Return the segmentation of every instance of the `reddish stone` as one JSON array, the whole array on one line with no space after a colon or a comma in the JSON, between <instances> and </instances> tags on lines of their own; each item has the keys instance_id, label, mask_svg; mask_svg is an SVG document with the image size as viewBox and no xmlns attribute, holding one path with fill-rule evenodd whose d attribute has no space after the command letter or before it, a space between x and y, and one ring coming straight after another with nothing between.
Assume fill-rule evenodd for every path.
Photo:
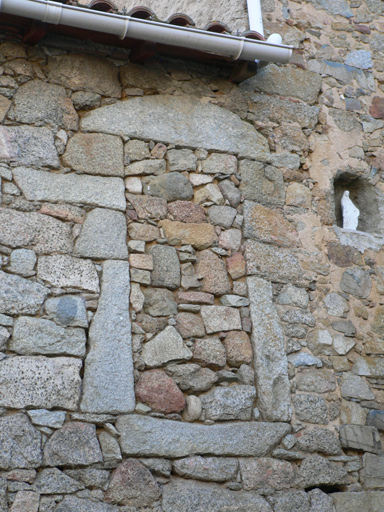
<instances>
[{"instance_id":1,"label":"reddish stone","mask_svg":"<svg viewBox=\"0 0 384 512\"><path fill-rule=\"evenodd\" d=\"M40 209L40 213L52 216L53 217L65 220L70 222L83 223L85 216L85 212L79 208L71 205L61 204L43 204Z\"/></svg>"},{"instance_id":2,"label":"reddish stone","mask_svg":"<svg viewBox=\"0 0 384 512\"><path fill-rule=\"evenodd\" d=\"M128 505L136 507L150 506L151 504L159 499L161 495L161 491L150 471L141 463L134 459L127 459L114 471L107 491L105 495L105 500L109 503L113 503L121 505Z\"/></svg>"},{"instance_id":3,"label":"reddish stone","mask_svg":"<svg viewBox=\"0 0 384 512\"><path fill-rule=\"evenodd\" d=\"M202 206L193 204L193 203L186 201L176 201L169 204L168 209L174 220L189 223L198 223L205 222L206 220L205 210Z\"/></svg>"},{"instance_id":4,"label":"reddish stone","mask_svg":"<svg viewBox=\"0 0 384 512\"><path fill-rule=\"evenodd\" d=\"M138 399L150 407L156 412L159 412L167 414L180 412L185 406L185 397L172 378L168 377L163 370L149 370L142 374L136 386L136 394Z\"/></svg>"},{"instance_id":5,"label":"reddish stone","mask_svg":"<svg viewBox=\"0 0 384 512\"><path fill-rule=\"evenodd\" d=\"M179 292L177 295L177 303L186 304L205 304L210 305L214 304L214 297L212 294L200 292Z\"/></svg>"},{"instance_id":6,"label":"reddish stone","mask_svg":"<svg viewBox=\"0 0 384 512\"><path fill-rule=\"evenodd\" d=\"M377 119L384 119L384 98L376 96L372 99L372 103L369 112L371 116Z\"/></svg>"},{"instance_id":7,"label":"reddish stone","mask_svg":"<svg viewBox=\"0 0 384 512\"><path fill-rule=\"evenodd\" d=\"M235 367L239 367L243 364L251 364L253 357L252 347L247 333L243 331L230 331L227 335L223 341L226 350L227 356L227 361L229 366ZM243 322L245 319L243 317Z\"/></svg>"},{"instance_id":8,"label":"reddish stone","mask_svg":"<svg viewBox=\"0 0 384 512\"><path fill-rule=\"evenodd\" d=\"M190 313L179 313L176 317L176 328L177 330L183 338L196 337L201 337L205 335L205 331L203 322L201 317L198 315Z\"/></svg>"},{"instance_id":9,"label":"reddish stone","mask_svg":"<svg viewBox=\"0 0 384 512\"><path fill-rule=\"evenodd\" d=\"M129 257L129 263L132 268L134 268L146 270L153 270L153 259L152 255L146 254L131 254Z\"/></svg>"},{"instance_id":10,"label":"reddish stone","mask_svg":"<svg viewBox=\"0 0 384 512\"><path fill-rule=\"evenodd\" d=\"M140 195L127 193L126 196L128 200L132 205L136 212L139 219L165 219L167 212L167 204L166 200L162 198L143 195Z\"/></svg>"},{"instance_id":11,"label":"reddish stone","mask_svg":"<svg viewBox=\"0 0 384 512\"><path fill-rule=\"evenodd\" d=\"M238 252L226 259L228 272L229 273L232 279L236 279L245 275L246 271L246 265L245 260L241 253Z\"/></svg>"},{"instance_id":12,"label":"reddish stone","mask_svg":"<svg viewBox=\"0 0 384 512\"><path fill-rule=\"evenodd\" d=\"M205 250L198 254L198 261L196 267L196 274L202 276L203 276L203 284L202 291L216 295L222 295L230 293L231 289L227 273L225 264L219 257L209 250Z\"/></svg>"}]
</instances>

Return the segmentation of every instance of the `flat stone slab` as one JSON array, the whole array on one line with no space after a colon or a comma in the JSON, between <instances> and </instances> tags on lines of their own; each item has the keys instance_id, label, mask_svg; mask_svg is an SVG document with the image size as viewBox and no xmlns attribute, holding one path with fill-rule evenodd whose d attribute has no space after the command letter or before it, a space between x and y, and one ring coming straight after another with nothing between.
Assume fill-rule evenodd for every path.
<instances>
[{"instance_id":1,"label":"flat stone slab","mask_svg":"<svg viewBox=\"0 0 384 512\"><path fill-rule=\"evenodd\" d=\"M336 512L382 512L384 500L384 491L370 491L366 492L347 492L333 493L332 496Z\"/></svg>"},{"instance_id":2,"label":"flat stone slab","mask_svg":"<svg viewBox=\"0 0 384 512\"><path fill-rule=\"evenodd\" d=\"M52 131L47 128L41 127L37 128L28 126L0 126L0 160L23 165L59 167L60 163L56 148L54 142L54 135Z\"/></svg>"},{"instance_id":3,"label":"flat stone slab","mask_svg":"<svg viewBox=\"0 0 384 512\"><path fill-rule=\"evenodd\" d=\"M290 250L284 248L280 248L250 240L245 241L245 259L247 263L247 274L250 275L256 274L269 279L276 280L291 281L299 278L302 273L300 265L296 257Z\"/></svg>"},{"instance_id":4,"label":"flat stone slab","mask_svg":"<svg viewBox=\"0 0 384 512\"><path fill-rule=\"evenodd\" d=\"M86 334L84 330L79 328L70 328L66 329L49 320L40 318L20 317L15 321L13 335L9 344L9 350L25 355L41 354L44 355L66 355L82 357L85 355Z\"/></svg>"},{"instance_id":5,"label":"flat stone slab","mask_svg":"<svg viewBox=\"0 0 384 512\"><path fill-rule=\"evenodd\" d=\"M0 418L0 468L5 470L15 468L35 468L40 466L42 461L41 442L41 433L31 425L26 415L22 414L16 414Z\"/></svg>"},{"instance_id":6,"label":"flat stone slab","mask_svg":"<svg viewBox=\"0 0 384 512\"><path fill-rule=\"evenodd\" d=\"M240 422L210 425L193 424L136 415L126 415L118 418L116 427L120 435L121 448L123 453L130 456L146 456L175 458L193 455L215 454L217 456L264 456L290 431L290 427L287 423Z\"/></svg>"},{"instance_id":7,"label":"flat stone slab","mask_svg":"<svg viewBox=\"0 0 384 512\"><path fill-rule=\"evenodd\" d=\"M247 278L252 323L253 327L252 337L253 351L255 359L255 370L257 383L259 406L264 418L271 421L288 421L291 416L290 393L290 384L288 378L288 362L286 357L284 336L276 308L273 302L271 283L255 276Z\"/></svg>"},{"instance_id":8,"label":"flat stone slab","mask_svg":"<svg viewBox=\"0 0 384 512\"><path fill-rule=\"evenodd\" d=\"M18 409L26 407L32 407L49 409L55 407L72 410L76 409L79 400L81 380L79 373L83 362L79 359L67 357L49 358L42 356L17 356L0 360L0 406Z\"/></svg>"},{"instance_id":9,"label":"flat stone slab","mask_svg":"<svg viewBox=\"0 0 384 512\"><path fill-rule=\"evenodd\" d=\"M38 283L13 275L0 271L0 312L7 315L30 314L36 314L43 303L46 297L49 293L49 289Z\"/></svg>"},{"instance_id":10,"label":"flat stone slab","mask_svg":"<svg viewBox=\"0 0 384 512\"><path fill-rule=\"evenodd\" d=\"M93 176L73 174L61 174L35 170L24 167L18 167L13 172L17 184L21 189L27 200L35 201L64 202L97 206L125 211L126 202L124 194L125 190L124 182L122 178Z\"/></svg>"},{"instance_id":11,"label":"flat stone slab","mask_svg":"<svg viewBox=\"0 0 384 512\"><path fill-rule=\"evenodd\" d=\"M270 158L267 140L254 129L250 124L243 121L235 114L219 106L205 103L195 97L158 95L136 98L97 109L87 114L81 122L81 130L89 132L100 132L115 135L122 135L126 137L160 141L165 143L223 151L235 152L240 156L265 161Z\"/></svg>"},{"instance_id":12,"label":"flat stone slab","mask_svg":"<svg viewBox=\"0 0 384 512\"><path fill-rule=\"evenodd\" d=\"M208 484L204 483L190 482L183 480L174 480L168 484L164 488L162 505L164 512L216 512L220 511L243 512L272 512L272 509L266 500L256 493L233 491L225 489L215 484Z\"/></svg>"},{"instance_id":13,"label":"flat stone slab","mask_svg":"<svg viewBox=\"0 0 384 512\"><path fill-rule=\"evenodd\" d=\"M35 212L22 212L15 210L2 208L0 211L0 244L16 248L28 246L32 248L39 254L46 254L52 252L58 252L67 253L72 251L73 246L71 226L52 217Z\"/></svg>"},{"instance_id":14,"label":"flat stone slab","mask_svg":"<svg viewBox=\"0 0 384 512\"><path fill-rule=\"evenodd\" d=\"M79 259L68 255L53 255L40 257L38 263L37 272L38 278L43 280L54 286L61 287L72 287L95 292L99 292L99 280L94 263L90 260Z\"/></svg>"},{"instance_id":15,"label":"flat stone slab","mask_svg":"<svg viewBox=\"0 0 384 512\"><path fill-rule=\"evenodd\" d=\"M85 369L83 383L83 395L81 403L81 411L92 413L123 413L132 412L135 407L135 401L131 336L131 326L129 314L130 279L128 262L120 261L105 261L103 265L101 292L97 311L93 319L89 333L89 343L90 349L85 362Z\"/></svg>"}]
</instances>

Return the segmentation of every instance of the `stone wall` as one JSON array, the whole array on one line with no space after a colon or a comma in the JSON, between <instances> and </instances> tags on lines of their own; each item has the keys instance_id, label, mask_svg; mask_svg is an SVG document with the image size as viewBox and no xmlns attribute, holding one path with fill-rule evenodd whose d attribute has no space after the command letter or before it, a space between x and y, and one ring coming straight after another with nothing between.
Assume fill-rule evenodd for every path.
<instances>
[{"instance_id":1,"label":"stone wall","mask_svg":"<svg viewBox=\"0 0 384 512\"><path fill-rule=\"evenodd\" d=\"M230 83L227 70L163 58L142 65L132 64L123 50L50 37L34 47L7 40L0 45L0 176L1 181L0 244L0 510L16 512L137 512L190 512L215 511L284 512L381 511L384 498L384 459L381 442L384 430L384 256L382 235L384 104L382 64L384 31L381 2L274 2L265 20L267 31L280 32L297 47L291 66L270 65L239 86ZM343 187L352 189L366 224L373 214L379 220L365 232L349 232L338 226L334 199Z\"/></svg>"}]
</instances>

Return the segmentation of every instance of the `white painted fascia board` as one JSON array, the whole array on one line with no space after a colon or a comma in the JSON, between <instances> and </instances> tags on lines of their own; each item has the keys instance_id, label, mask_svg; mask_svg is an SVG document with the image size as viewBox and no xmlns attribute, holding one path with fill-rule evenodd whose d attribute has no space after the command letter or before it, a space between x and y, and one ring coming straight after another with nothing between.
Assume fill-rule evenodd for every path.
<instances>
[{"instance_id":1,"label":"white painted fascia board","mask_svg":"<svg viewBox=\"0 0 384 512\"><path fill-rule=\"evenodd\" d=\"M229 57L236 60L288 63L292 54L292 47L268 41L258 41L228 34L220 34L192 28L176 26L161 22L146 20L67 5L49 0L0 0L0 12L19 16L53 24L58 24L116 35L123 39L127 37L144 40L167 45L182 47Z\"/></svg>"}]
</instances>

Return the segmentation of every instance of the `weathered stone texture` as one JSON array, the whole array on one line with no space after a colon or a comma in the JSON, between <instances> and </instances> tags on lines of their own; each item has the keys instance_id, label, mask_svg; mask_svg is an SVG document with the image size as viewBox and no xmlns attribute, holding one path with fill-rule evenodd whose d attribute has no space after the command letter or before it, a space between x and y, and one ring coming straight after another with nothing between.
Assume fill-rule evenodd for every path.
<instances>
[{"instance_id":1,"label":"weathered stone texture","mask_svg":"<svg viewBox=\"0 0 384 512\"><path fill-rule=\"evenodd\" d=\"M75 422L71 422L65 424L62 428L53 434L44 446L44 465L51 466L81 466L93 464L102 461L102 456L99 444L97 439L95 426L89 423Z\"/></svg>"},{"instance_id":2,"label":"weathered stone texture","mask_svg":"<svg viewBox=\"0 0 384 512\"><path fill-rule=\"evenodd\" d=\"M141 374L140 378L136 385L136 395L139 400L149 406L152 410L166 414L176 412L180 412L185 406L185 399L183 394L177 386L176 383L161 370L151 370Z\"/></svg>"},{"instance_id":3,"label":"weathered stone texture","mask_svg":"<svg viewBox=\"0 0 384 512\"><path fill-rule=\"evenodd\" d=\"M48 201L57 202L61 201L78 204L83 204L120 210L124 210L126 205L124 194L125 189L123 180L115 177L105 177L68 174L49 173L42 171L38 171L23 167L19 167L13 171L16 182L28 200L37 201Z\"/></svg>"},{"instance_id":4,"label":"weathered stone texture","mask_svg":"<svg viewBox=\"0 0 384 512\"><path fill-rule=\"evenodd\" d=\"M282 172L277 168L270 166L266 167L259 162L248 160L242 160L239 165L239 168L242 178L240 189L245 199L259 203L268 206L283 206L285 199L284 185Z\"/></svg>"},{"instance_id":5,"label":"weathered stone texture","mask_svg":"<svg viewBox=\"0 0 384 512\"><path fill-rule=\"evenodd\" d=\"M119 137L103 134L88 134L78 133L69 139L66 150L63 156L63 161L65 165L75 170L94 175L115 176L124 177L123 152L123 142Z\"/></svg>"},{"instance_id":6,"label":"weathered stone texture","mask_svg":"<svg viewBox=\"0 0 384 512\"><path fill-rule=\"evenodd\" d=\"M168 362L176 360L189 360L192 356L192 352L184 346L183 339L173 326L168 326L160 333L145 344L143 348L142 355L145 364L149 367L153 367L160 366Z\"/></svg>"},{"instance_id":7,"label":"weathered stone texture","mask_svg":"<svg viewBox=\"0 0 384 512\"><path fill-rule=\"evenodd\" d=\"M39 80L33 80L25 84L19 88L14 98L14 105L12 110L10 116L14 121L29 124L49 124L69 130L77 130L78 126L78 117L71 100L67 97L65 89L63 87L42 82Z\"/></svg>"},{"instance_id":8,"label":"weathered stone texture","mask_svg":"<svg viewBox=\"0 0 384 512\"><path fill-rule=\"evenodd\" d=\"M71 54L55 56L50 58L48 66L48 77L50 81L76 91L81 90L93 92L100 94L104 96L120 97L121 89L118 77L119 69L106 59L84 54Z\"/></svg>"},{"instance_id":9,"label":"weathered stone texture","mask_svg":"<svg viewBox=\"0 0 384 512\"><path fill-rule=\"evenodd\" d=\"M272 300L272 287L270 283L254 276L247 279L249 293L251 316L253 327L252 340L255 363L259 407L265 419L271 421L288 421L291 415L290 396L290 387L288 379L288 364L284 347L284 338L278 315Z\"/></svg>"},{"instance_id":10,"label":"weathered stone texture","mask_svg":"<svg viewBox=\"0 0 384 512\"><path fill-rule=\"evenodd\" d=\"M202 425L176 422L137 415L129 415L119 417L116 424L116 428L120 434L121 446L123 453L130 456L149 456L178 458L195 454L205 455L214 453L218 456L265 456L290 430L290 426L284 423L238 422L230 424Z\"/></svg>"},{"instance_id":11,"label":"weathered stone texture","mask_svg":"<svg viewBox=\"0 0 384 512\"><path fill-rule=\"evenodd\" d=\"M198 253L196 269L196 273L202 276L202 291L216 295L223 295L230 292L230 285L224 262L215 254L209 250L205 250Z\"/></svg>"},{"instance_id":12,"label":"weathered stone texture","mask_svg":"<svg viewBox=\"0 0 384 512\"><path fill-rule=\"evenodd\" d=\"M43 303L49 292L49 289L38 283L0 271L0 312L8 315L27 314L36 314Z\"/></svg>"},{"instance_id":13,"label":"weathered stone texture","mask_svg":"<svg viewBox=\"0 0 384 512\"><path fill-rule=\"evenodd\" d=\"M236 458L231 458L205 457L197 456L186 458L174 461L173 466L173 470L179 475L185 478L192 478L198 480L218 482L224 482L235 478L239 464Z\"/></svg>"},{"instance_id":14,"label":"weathered stone texture","mask_svg":"<svg viewBox=\"0 0 384 512\"><path fill-rule=\"evenodd\" d=\"M165 237L170 245L179 245L190 244L195 248L199 250L206 249L214 244L218 239L213 226L207 223L184 223L176 221L163 220L159 222L164 231Z\"/></svg>"},{"instance_id":15,"label":"weathered stone texture","mask_svg":"<svg viewBox=\"0 0 384 512\"><path fill-rule=\"evenodd\" d=\"M239 386L219 387L215 388L211 391L201 397L203 407L206 419L213 420L251 420L254 400L256 397L256 391L253 386L237 385Z\"/></svg>"},{"instance_id":16,"label":"weathered stone texture","mask_svg":"<svg viewBox=\"0 0 384 512\"><path fill-rule=\"evenodd\" d=\"M162 505L164 512L203 512L219 510L257 512L272 512L271 508L265 499L255 493L243 492L241 493L225 489L214 484L208 484L184 481L182 480L175 480L166 486L165 486Z\"/></svg>"},{"instance_id":17,"label":"weathered stone texture","mask_svg":"<svg viewBox=\"0 0 384 512\"><path fill-rule=\"evenodd\" d=\"M269 151L266 139L262 136L250 125L243 121L236 115L215 105L204 103L195 98L186 96L168 96L149 96L142 98L135 98L125 102L103 107L87 114L81 123L81 128L85 131L105 132L111 134L123 134L128 137L158 140L163 142L215 150L235 152L241 156L258 159L264 162L269 156ZM231 126L231 131L227 130L226 126ZM177 118L173 115L178 112Z\"/></svg>"},{"instance_id":18,"label":"weathered stone texture","mask_svg":"<svg viewBox=\"0 0 384 512\"><path fill-rule=\"evenodd\" d=\"M59 255L55 256L44 256L39 258L37 270L37 274L39 278L54 286L61 287L72 287L97 292L99 291L99 280L95 266L91 260L85 260L66 255Z\"/></svg>"},{"instance_id":19,"label":"weathered stone texture","mask_svg":"<svg viewBox=\"0 0 384 512\"><path fill-rule=\"evenodd\" d=\"M158 176L150 177L143 179L143 188L144 194L157 197L162 197L168 201L185 200L190 200L193 196L193 189L191 184L187 178L182 174L178 172L169 172L171 173L162 174Z\"/></svg>"},{"instance_id":20,"label":"weathered stone texture","mask_svg":"<svg viewBox=\"0 0 384 512\"><path fill-rule=\"evenodd\" d=\"M251 240L245 242L245 258L247 266L247 275L258 274L262 277L268 277L281 279L285 281L297 279L301 273L300 265L293 253L283 248L277 248Z\"/></svg>"},{"instance_id":21,"label":"weathered stone texture","mask_svg":"<svg viewBox=\"0 0 384 512\"><path fill-rule=\"evenodd\" d=\"M42 461L41 442L41 433L32 426L24 414L17 414L0 418L0 468L6 470L16 468L36 468L40 466Z\"/></svg>"},{"instance_id":22,"label":"weathered stone texture","mask_svg":"<svg viewBox=\"0 0 384 512\"><path fill-rule=\"evenodd\" d=\"M81 360L68 357L49 358L42 356L18 356L20 357L7 358L0 361L0 406L20 409L26 407L48 408L57 407L71 410L76 409L79 401L81 380L79 374L82 364Z\"/></svg>"},{"instance_id":23,"label":"weathered stone texture","mask_svg":"<svg viewBox=\"0 0 384 512\"><path fill-rule=\"evenodd\" d=\"M151 285L157 287L165 287L174 290L180 287L181 276L179 259L175 248L165 246L157 245L149 249L153 259L153 270L151 273Z\"/></svg>"},{"instance_id":24,"label":"weathered stone texture","mask_svg":"<svg viewBox=\"0 0 384 512\"><path fill-rule=\"evenodd\" d=\"M83 499L76 496L66 496L57 506L55 512L88 512L92 509L92 512L118 512L118 507L116 506L89 499Z\"/></svg>"},{"instance_id":25,"label":"weathered stone texture","mask_svg":"<svg viewBox=\"0 0 384 512\"><path fill-rule=\"evenodd\" d=\"M123 213L112 210L97 208L88 213L79 236L76 242L75 250L80 256L84 257L100 259L126 259L128 256L128 251L126 243L127 229L125 217Z\"/></svg>"},{"instance_id":26,"label":"weathered stone texture","mask_svg":"<svg viewBox=\"0 0 384 512\"><path fill-rule=\"evenodd\" d=\"M247 459L240 459L240 468L245 490L270 489L279 490L293 486L294 480L294 473L292 465L286 461L281 461L270 458L251 458Z\"/></svg>"},{"instance_id":27,"label":"weathered stone texture","mask_svg":"<svg viewBox=\"0 0 384 512\"><path fill-rule=\"evenodd\" d=\"M131 412L135 406L131 336L131 326L129 314L129 301L130 287L129 266L127 262L119 261L105 261L103 265L101 292L97 311L93 319L89 333L89 341L90 349L86 359L83 386L83 395L81 405L81 411L96 413L118 413Z\"/></svg>"},{"instance_id":28,"label":"weathered stone texture","mask_svg":"<svg viewBox=\"0 0 384 512\"><path fill-rule=\"evenodd\" d=\"M17 165L36 166L46 166L55 168L60 165L52 131L46 128L38 128L27 126L0 126L0 159Z\"/></svg>"},{"instance_id":29,"label":"weathered stone texture","mask_svg":"<svg viewBox=\"0 0 384 512\"><path fill-rule=\"evenodd\" d=\"M241 320L239 312L237 309L223 306L203 306L201 309L201 313L207 334L210 334L224 331L241 330Z\"/></svg>"}]
</instances>

